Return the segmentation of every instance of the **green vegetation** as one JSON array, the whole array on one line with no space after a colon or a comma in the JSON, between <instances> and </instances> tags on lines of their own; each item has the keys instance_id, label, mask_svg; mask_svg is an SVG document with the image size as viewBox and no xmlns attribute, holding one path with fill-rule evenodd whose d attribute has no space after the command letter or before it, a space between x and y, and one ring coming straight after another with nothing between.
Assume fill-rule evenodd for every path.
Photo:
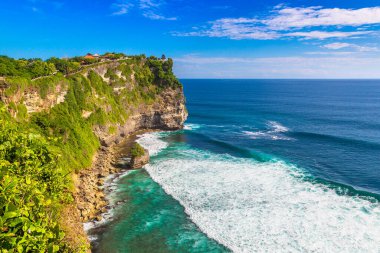
<instances>
[{"instance_id":1,"label":"green vegetation","mask_svg":"<svg viewBox=\"0 0 380 253\"><path fill-rule=\"evenodd\" d=\"M40 77L52 75L58 72L67 75L76 72L80 70L84 67L88 65L99 63L103 61L110 60L119 60L126 57L126 55L119 53L107 53L99 57L84 57L84 56L69 58L60 59L55 57L53 57L45 61L41 59L37 58L31 59L16 59L10 58L6 56L0 56L0 76L11 77L22 77L28 79L28 80Z\"/></svg>"},{"instance_id":2,"label":"green vegetation","mask_svg":"<svg viewBox=\"0 0 380 253\"><path fill-rule=\"evenodd\" d=\"M27 78L29 79L34 78L41 76L45 76L50 75L56 72L56 68L54 64L47 62L42 61L41 59L21 59L17 60L4 56L0 56L0 76L15 76Z\"/></svg>"},{"instance_id":3,"label":"green vegetation","mask_svg":"<svg viewBox=\"0 0 380 253\"><path fill-rule=\"evenodd\" d=\"M117 127L113 125L109 127L108 132L110 134L115 134L117 131Z\"/></svg>"},{"instance_id":4,"label":"green vegetation","mask_svg":"<svg viewBox=\"0 0 380 253\"><path fill-rule=\"evenodd\" d=\"M152 104L163 89L170 88L182 88L172 72L172 59L147 58L143 55L127 57L123 54L108 53L102 56L101 60L86 60L82 57L67 59L51 58L45 62L39 59L17 60L6 57L0 57L0 76L6 76L5 85L1 90L0 105L0 252L79 252L86 248L73 249L69 242L65 241L65 235L58 221L60 217L60 210L71 202L73 185L71 178L72 173L91 166L93 157L100 146L99 138L94 134L94 128L103 126L108 134L116 134L118 125L124 124L133 110L142 104ZM48 110L28 114L24 103L26 93L37 92L43 101L51 94L56 93L58 87L67 91L63 102L54 106ZM109 62L116 60L118 64L107 65L106 77L110 80L108 84L93 68ZM136 143L131 151L133 156L144 155L144 149ZM90 112L89 116L83 117L83 112Z\"/></svg>"},{"instance_id":5,"label":"green vegetation","mask_svg":"<svg viewBox=\"0 0 380 253\"><path fill-rule=\"evenodd\" d=\"M22 93L28 89L31 90L37 90L42 99L45 99L49 91L53 91L59 83L60 84L65 86L67 85L67 81L62 74L57 74L50 76L46 77L32 81L26 78L22 77L10 77L6 78L8 87L5 92L5 95L11 96L17 93L17 92Z\"/></svg>"},{"instance_id":6,"label":"green vegetation","mask_svg":"<svg viewBox=\"0 0 380 253\"><path fill-rule=\"evenodd\" d=\"M150 57L147 62L148 67L150 68L153 74L154 78L154 83L155 83L161 87L165 86L169 86L173 88L176 88L180 86L180 84L178 80L175 76L172 71L173 64L173 60L170 58L166 60L158 59L154 57Z\"/></svg>"},{"instance_id":7,"label":"green vegetation","mask_svg":"<svg viewBox=\"0 0 380 253\"><path fill-rule=\"evenodd\" d=\"M54 64L57 70L66 75L77 71L80 69L80 62L75 61L71 61L67 59L61 59L53 57L53 58L48 59L47 62L50 63Z\"/></svg>"},{"instance_id":8,"label":"green vegetation","mask_svg":"<svg viewBox=\"0 0 380 253\"><path fill-rule=\"evenodd\" d=\"M139 157L143 156L145 154L145 150L144 149L139 143L135 142L132 147L131 150L131 154L132 158Z\"/></svg>"},{"instance_id":9,"label":"green vegetation","mask_svg":"<svg viewBox=\"0 0 380 253\"><path fill-rule=\"evenodd\" d=\"M59 207L59 203L65 203L70 199L70 195L65 192L66 179L61 168L57 162L57 156L50 148L50 146L46 139L39 135L25 130L1 120L0 123L0 230L1 228L0 238L1 252L56 252L64 247L60 242L64 235L59 229L55 210ZM49 140L51 143L55 140Z\"/></svg>"}]
</instances>

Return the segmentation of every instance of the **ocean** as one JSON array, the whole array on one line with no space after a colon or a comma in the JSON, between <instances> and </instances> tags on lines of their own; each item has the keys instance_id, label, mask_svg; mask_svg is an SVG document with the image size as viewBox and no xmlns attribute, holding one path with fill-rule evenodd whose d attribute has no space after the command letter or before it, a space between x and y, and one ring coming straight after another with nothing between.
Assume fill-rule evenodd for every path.
<instances>
[{"instance_id":1,"label":"ocean","mask_svg":"<svg viewBox=\"0 0 380 253\"><path fill-rule=\"evenodd\" d=\"M100 228L91 231L95 252L266 252L380 252L380 81L376 80L181 80L184 86L189 117L182 131L153 133L141 135L138 142L150 151L151 161L144 169L128 172L113 183L113 191L109 196L112 203L119 203L112 211L112 219L102 224Z\"/></svg>"}]
</instances>

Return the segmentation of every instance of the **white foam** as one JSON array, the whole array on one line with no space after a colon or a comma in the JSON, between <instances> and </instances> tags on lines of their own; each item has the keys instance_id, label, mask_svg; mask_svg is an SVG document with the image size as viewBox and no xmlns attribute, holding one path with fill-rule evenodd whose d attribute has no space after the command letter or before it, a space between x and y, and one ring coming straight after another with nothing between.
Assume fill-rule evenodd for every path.
<instances>
[{"instance_id":1,"label":"white foam","mask_svg":"<svg viewBox=\"0 0 380 253\"><path fill-rule=\"evenodd\" d=\"M195 130L200 128L202 126L198 124L185 124L184 127L185 130Z\"/></svg>"},{"instance_id":2,"label":"white foam","mask_svg":"<svg viewBox=\"0 0 380 253\"><path fill-rule=\"evenodd\" d=\"M243 131L242 133L252 139L261 139L280 140L292 140L292 138L286 136L281 134L277 134L276 132L269 131L263 132L265 131L255 131L257 132L251 131Z\"/></svg>"},{"instance_id":3,"label":"white foam","mask_svg":"<svg viewBox=\"0 0 380 253\"><path fill-rule=\"evenodd\" d=\"M280 132L282 133L290 131L288 130L290 129L284 126L278 122L274 121L268 121L267 125L274 130L271 131L276 132Z\"/></svg>"},{"instance_id":4,"label":"white foam","mask_svg":"<svg viewBox=\"0 0 380 253\"><path fill-rule=\"evenodd\" d=\"M138 138L136 141L142 146L147 149L149 150L150 157L158 154L161 150L165 149L168 145L167 143L159 139L159 137L160 133L156 133L147 133L137 136Z\"/></svg>"},{"instance_id":5,"label":"white foam","mask_svg":"<svg viewBox=\"0 0 380 253\"><path fill-rule=\"evenodd\" d=\"M302 172L282 162L270 163L261 163L248 159L240 159L224 155L218 155L192 150L181 149L177 159L159 159L150 164L146 165L146 169L154 180L160 184L166 192L174 197L181 203L192 220L210 237L236 252L373 252L380 253L380 209L378 203L374 203L355 197L337 195L334 191L321 184L313 184L302 179Z\"/></svg>"},{"instance_id":6,"label":"white foam","mask_svg":"<svg viewBox=\"0 0 380 253\"><path fill-rule=\"evenodd\" d=\"M252 139L262 139L281 140L291 140L293 139L283 134L291 130L288 128L275 121L269 121L268 120L267 125L269 129L260 131L243 131L242 133Z\"/></svg>"}]
</instances>

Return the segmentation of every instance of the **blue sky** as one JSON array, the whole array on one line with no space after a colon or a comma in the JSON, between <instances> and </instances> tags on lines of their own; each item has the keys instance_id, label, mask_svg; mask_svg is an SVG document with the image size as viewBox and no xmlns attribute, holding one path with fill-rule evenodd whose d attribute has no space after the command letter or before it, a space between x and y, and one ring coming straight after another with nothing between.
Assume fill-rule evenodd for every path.
<instances>
[{"instance_id":1,"label":"blue sky","mask_svg":"<svg viewBox=\"0 0 380 253\"><path fill-rule=\"evenodd\" d=\"M242 0L197 1L189 0L25 0L1 0L0 5L0 14L2 18L0 25L0 53L14 57L39 57L83 55L88 52L101 53L108 51L117 51L129 54L166 55L175 59L175 73L182 78L380 78L380 0L366 0L326 1L304 0L282 1L268 0L264 1Z\"/></svg>"}]
</instances>

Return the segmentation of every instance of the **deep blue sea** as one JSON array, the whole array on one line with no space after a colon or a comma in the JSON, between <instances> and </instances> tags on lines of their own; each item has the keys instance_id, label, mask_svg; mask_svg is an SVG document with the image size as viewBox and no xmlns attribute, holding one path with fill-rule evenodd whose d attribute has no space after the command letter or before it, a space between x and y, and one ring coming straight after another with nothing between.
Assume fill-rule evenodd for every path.
<instances>
[{"instance_id":1,"label":"deep blue sea","mask_svg":"<svg viewBox=\"0 0 380 253\"><path fill-rule=\"evenodd\" d=\"M138 142L151 151L151 162L141 170L131 171L112 183L115 191L109 195L112 203L121 203L113 211L113 219L103 224L101 229L93 230L95 252L306 252L380 252L380 80L181 80L184 86L189 117L184 130L173 132L152 133L141 136Z\"/></svg>"}]
</instances>

